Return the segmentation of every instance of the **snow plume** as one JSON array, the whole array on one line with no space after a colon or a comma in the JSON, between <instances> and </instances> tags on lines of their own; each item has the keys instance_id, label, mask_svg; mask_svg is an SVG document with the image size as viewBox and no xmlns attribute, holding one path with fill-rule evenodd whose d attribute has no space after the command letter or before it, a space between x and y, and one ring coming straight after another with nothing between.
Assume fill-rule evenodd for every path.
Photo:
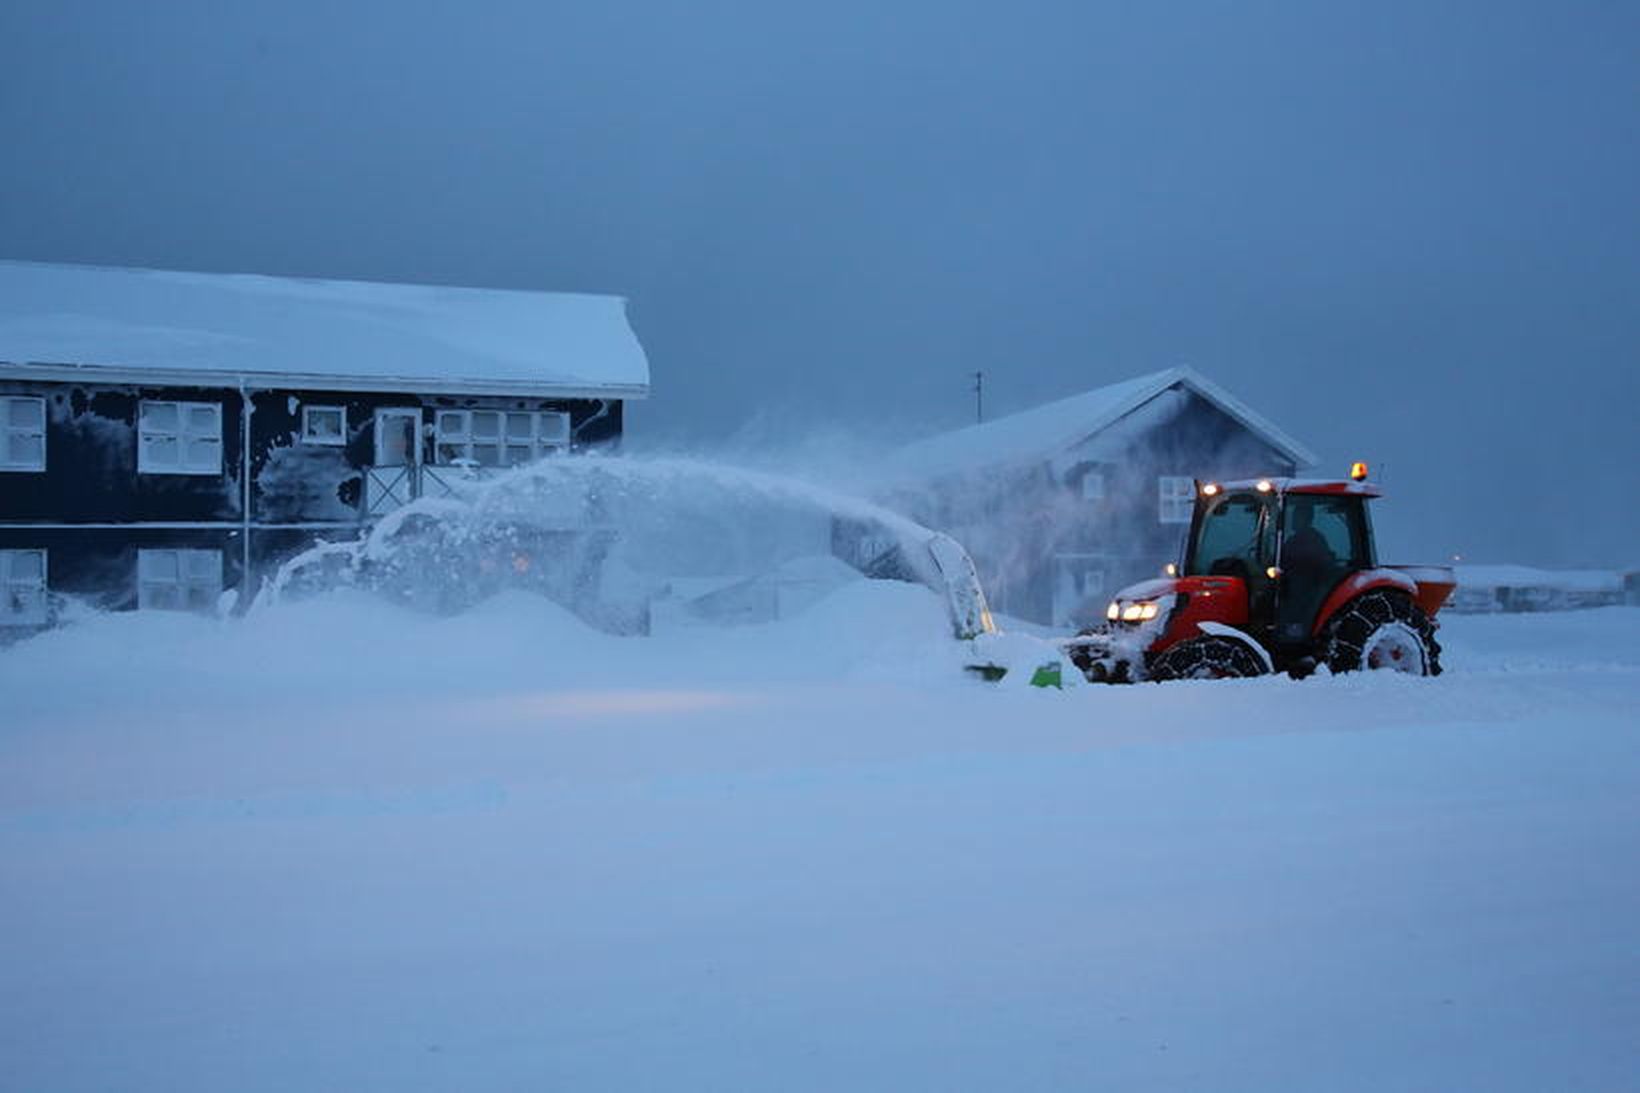
<instances>
[{"instance_id":1,"label":"snow plume","mask_svg":"<svg viewBox=\"0 0 1640 1093\"><path fill-rule=\"evenodd\" d=\"M768 621L836 583L862 575L915 581L945 593L945 580L928 550L932 531L877 505L791 477L696 459L590 457L549 459L484 480L451 479L447 497L425 497L386 516L358 543L318 545L285 563L258 602L266 603L345 585L367 588L403 604L439 614L452 614L506 589L522 589L545 595L600 629L616 633L647 633L657 605L674 615L721 621Z\"/></svg>"},{"instance_id":2,"label":"snow plume","mask_svg":"<svg viewBox=\"0 0 1640 1093\"><path fill-rule=\"evenodd\" d=\"M622 451L647 457L725 463L740 468L794 478L840 494L867 496L866 483L874 482L893 453L917 427L892 417L874 422L813 420L811 408L778 403L756 407L736 429L707 443L631 435L622 439Z\"/></svg>"}]
</instances>

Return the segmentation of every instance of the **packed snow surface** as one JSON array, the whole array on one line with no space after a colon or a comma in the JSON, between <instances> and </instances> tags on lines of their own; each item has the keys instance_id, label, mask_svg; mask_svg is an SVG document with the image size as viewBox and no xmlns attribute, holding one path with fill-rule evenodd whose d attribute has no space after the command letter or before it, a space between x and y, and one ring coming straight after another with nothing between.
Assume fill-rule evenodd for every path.
<instances>
[{"instance_id":1,"label":"packed snow surface","mask_svg":"<svg viewBox=\"0 0 1640 1093\"><path fill-rule=\"evenodd\" d=\"M24 1090L1003 1089L1400 1090L1634 1088L1640 1054L1640 610L1452 618L1444 631L1449 672L1433 680L1380 675L1045 690L965 679L940 600L918 585L856 580L781 623L725 629L674 627L641 639L603 635L542 598L514 591L451 618L419 615L348 590L227 621L159 614L96 617L0 652L0 969L0 1088Z\"/></svg>"},{"instance_id":2,"label":"packed snow surface","mask_svg":"<svg viewBox=\"0 0 1640 1093\"><path fill-rule=\"evenodd\" d=\"M225 274L212 274L0 261L0 361L229 374L291 386L299 380L311 387L399 384L415 390L479 389L474 385L499 384L518 392L576 388L641 397L649 382L647 359L627 322L624 299L608 296Z\"/></svg>"}]
</instances>

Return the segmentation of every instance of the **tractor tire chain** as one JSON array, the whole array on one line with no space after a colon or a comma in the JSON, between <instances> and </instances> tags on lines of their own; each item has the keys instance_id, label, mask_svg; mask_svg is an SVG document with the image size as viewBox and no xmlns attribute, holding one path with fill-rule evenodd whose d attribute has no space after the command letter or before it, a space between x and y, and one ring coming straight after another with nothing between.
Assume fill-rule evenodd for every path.
<instances>
[{"instance_id":1,"label":"tractor tire chain","mask_svg":"<svg viewBox=\"0 0 1640 1093\"><path fill-rule=\"evenodd\" d=\"M1150 669L1150 678L1156 681L1208 678L1244 678L1264 674L1263 665L1252 651L1239 642L1215 636L1206 636L1178 643L1157 657Z\"/></svg>"},{"instance_id":2,"label":"tractor tire chain","mask_svg":"<svg viewBox=\"0 0 1640 1093\"><path fill-rule=\"evenodd\" d=\"M1424 649L1425 674L1433 676L1441 673L1440 655L1441 647L1434 635L1434 626L1424 612L1404 593L1379 590L1363 594L1336 615L1328 625L1322 644L1322 652L1329 669L1335 673L1361 670L1364 651L1374 634L1382 627L1393 622L1403 623L1416 633Z\"/></svg>"}]
</instances>

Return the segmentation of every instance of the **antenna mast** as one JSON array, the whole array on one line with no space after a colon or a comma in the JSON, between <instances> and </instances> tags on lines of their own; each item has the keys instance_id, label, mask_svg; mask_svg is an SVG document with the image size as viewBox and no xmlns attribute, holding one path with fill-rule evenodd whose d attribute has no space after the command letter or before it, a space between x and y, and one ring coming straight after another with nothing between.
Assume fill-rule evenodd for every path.
<instances>
[{"instance_id":1,"label":"antenna mast","mask_svg":"<svg viewBox=\"0 0 1640 1093\"><path fill-rule=\"evenodd\" d=\"M983 380L984 374L982 370L977 370L973 373L974 379L974 391L976 398L976 423L983 423Z\"/></svg>"}]
</instances>

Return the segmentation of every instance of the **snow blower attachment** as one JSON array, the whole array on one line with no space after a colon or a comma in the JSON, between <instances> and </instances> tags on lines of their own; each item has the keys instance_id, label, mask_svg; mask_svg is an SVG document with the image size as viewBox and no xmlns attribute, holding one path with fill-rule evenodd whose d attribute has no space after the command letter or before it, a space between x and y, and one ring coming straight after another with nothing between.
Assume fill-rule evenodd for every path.
<instances>
[{"instance_id":1,"label":"snow blower attachment","mask_svg":"<svg viewBox=\"0 0 1640 1093\"><path fill-rule=\"evenodd\" d=\"M927 541L927 548L943 585L954 633L958 640L971 640L996 629L974 564L968 553L954 539L943 533L935 533Z\"/></svg>"},{"instance_id":2,"label":"snow blower attachment","mask_svg":"<svg viewBox=\"0 0 1640 1093\"><path fill-rule=\"evenodd\" d=\"M1108 606L1105 620L1063 644L1068 657L1089 681L1112 683L1193 678L1247 677L1283 671L1298 679L1325 665L1332 673L1367 668L1435 676L1441 669L1434 617L1456 585L1447 567L1385 566L1378 563L1366 502L1381 495L1367 480L1367 465L1357 463L1348 481L1265 479L1225 483L1197 483L1194 511L1182 563L1168 567L1168 576L1124 588Z\"/></svg>"},{"instance_id":3,"label":"snow blower attachment","mask_svg":"<svg viewBox=\"0 0 1640 1093\"><path fill-rule=\"evenodd\" d=\"M1064 680L1061 658L1055 650L1036 639L1000 634L995 625L971 556L951 536L936 532L927 541L928 552L933 560L943 588L955 638L968 644L974 659L964 667L968 672L990 682L1000 681L1010 673L1010 665L1027 661L1035 663L1028 680L1031 686L1061 688Z\"/></svg>"}]
</instances>

